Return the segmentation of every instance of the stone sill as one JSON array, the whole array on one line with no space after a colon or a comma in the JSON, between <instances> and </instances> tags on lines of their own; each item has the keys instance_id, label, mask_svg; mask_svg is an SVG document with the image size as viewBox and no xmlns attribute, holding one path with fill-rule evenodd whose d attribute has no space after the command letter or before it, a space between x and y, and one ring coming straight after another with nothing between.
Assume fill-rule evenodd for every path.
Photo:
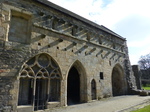
<instances>
[{"instance_id":1,"label":"stone sill","mask_svg":"<svg viewBox=\"0 0 150 112\"><path fill-rule=\"evenodd\" d=\"M54 101L50 102L47 102L47 104L57 104L61 102L58 101Z\"/></svg>"},{"instance_id":2,"label":"stone sill","mask_svg":"<svg viewBox=\"0 0 150 112\"><path fill-rule=\"evenodd\" d=\"M16 107L19 109L20 108L28 108L33 106L31 105L21 105Z\"/></svg>"},{"instance_id":3,"label":"stone sill","mask_svg":"<svg viewBox=\"0 0 150 112\"><path fill-rule=\"evenodd\" d=\"M54 102L49 102L47 103L47 107L48 109L58 107L60 106L60 102L56 101L52 101Z\"/></svg>"},{"instance_id":4,"label":"stone sill","mask_svg":"<svg viewBox=\"0 0 150 112\"><path fill-rule=\"evenodd\" d=\"M17 106L17 112L32 112L33 108L33 106L31 105L19 105L21 106Z\"/></svg>"}]
</instances>

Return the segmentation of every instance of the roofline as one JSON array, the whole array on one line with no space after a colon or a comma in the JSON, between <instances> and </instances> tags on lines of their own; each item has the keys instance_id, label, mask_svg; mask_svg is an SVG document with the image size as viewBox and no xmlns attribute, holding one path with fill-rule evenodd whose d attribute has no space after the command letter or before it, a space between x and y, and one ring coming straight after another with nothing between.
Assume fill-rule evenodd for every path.
<instances>
[{"instance_id":1,"label":"roofline","mask_svg":"<svg viewBox=\"0 0 150 112\"><path fill-rule=\"evenodd\" d=\"M123 40L127 40L126 39L114 32L102 25L99 25L81 16L77 15L77 14L70 11L66 9L51 2L46 0L32 0L38 2L42 4L52 8L58 11L70 16L79 20L87 24L92 25L92 26L97 28L101 30L111 34L118 37L119 38Z\"/></svg>"}]
</instances>

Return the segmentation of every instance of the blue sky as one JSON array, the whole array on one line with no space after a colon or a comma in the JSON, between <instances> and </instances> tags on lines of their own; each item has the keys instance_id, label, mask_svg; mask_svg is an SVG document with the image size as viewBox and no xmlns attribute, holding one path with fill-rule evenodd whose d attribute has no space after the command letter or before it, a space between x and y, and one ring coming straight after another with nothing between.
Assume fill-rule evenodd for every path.
<instances>
[{"instance_id":1,"label":"blue sky","mask_svg":"<svg viewBox=\"0 0 150 112\"><path fill-rule=\"evenodd\" d=\"M127 43L129 50L129 54L130 60L132 65L137 63L141 55L145 55L149 53L150 53L150 5L150 1L148 0L48 0L73 12L94 22L95 22L100 25L104 25L105 26L127 39Z\"/></svg>"}]
</instances>

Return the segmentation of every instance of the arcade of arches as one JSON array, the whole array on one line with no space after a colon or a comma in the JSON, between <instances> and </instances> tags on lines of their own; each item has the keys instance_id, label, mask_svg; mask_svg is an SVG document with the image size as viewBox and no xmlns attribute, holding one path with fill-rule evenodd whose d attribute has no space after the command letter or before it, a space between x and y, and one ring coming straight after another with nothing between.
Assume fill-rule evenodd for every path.
<instances>
[{"instance_id":1,"label":"arcade of arches","mask_svg":"<svg viewBox=\"0 0 150 112\"><path fill-rule=\"evenodd\" d=\"M42 110L47 108L47 104L50 102L61 102L61 95L62 97L61 90L61 85L62 75L60 69L58 65L52 57L47 54L42 53L44 54L41 54L37 55L30 59L24 64L20 73L20 78L19 76L20 81L19 92L18 105L32 105L34 110ZM69 70L67 80L67 105L80 104L78 103L86 102L86 95L87 97L86 90L86 78L85 71L82 65L79 61L76 61ZM121 67L122 66L117 65L113 68L112 73L112 88L113 96L121 95L125 94L123 90L124 83L123 82L123 71ZM91 79L91 100L96 100L97 98L97 83L95 79Z\"/></svg>"},{"instance_id":2,"label":"arcade of arches","mask_svg":"<svg viewBox=\"0 0 150 112\"><path fill-rule=\"evenodd\" d=\"M15 112L31 112L39 110L43 110L47 109L64 106L89 102L92 100L100 100L103 98L127 94L131 94L132 90L136 89L136 85L134 75L133 75L128 54L128 47L126 43L126 39L102 25L99 25L69 11L46 0L1 0L3 1L0 5L1 9L0 13L0 17L2 20L0 23L0 84L0 111L4 109Z\"/></svg>"}]
</instances>

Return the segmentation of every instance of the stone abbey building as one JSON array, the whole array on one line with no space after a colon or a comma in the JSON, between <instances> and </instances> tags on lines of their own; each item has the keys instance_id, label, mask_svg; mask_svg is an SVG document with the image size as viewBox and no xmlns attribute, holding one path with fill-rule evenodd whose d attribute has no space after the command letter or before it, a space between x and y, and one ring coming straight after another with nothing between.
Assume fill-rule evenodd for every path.
<instances>
[{"instance_id":1,"label":"stone abbey building","mask_svg":"<svg viewBox=\"0 0 150 112\"><path fill-rule=\"evenodd\" d=\"M15 112L30 112L40 110L46 110L57 107L89 102L92 100L100 100L104 98L121 95L131 94L131 90L136 87L133 73L130 64L126 42L126 39L122 37L105 27L94 23L67 10L45 0L0 0L0 111Z\"/></svg>"}]
</instances>

